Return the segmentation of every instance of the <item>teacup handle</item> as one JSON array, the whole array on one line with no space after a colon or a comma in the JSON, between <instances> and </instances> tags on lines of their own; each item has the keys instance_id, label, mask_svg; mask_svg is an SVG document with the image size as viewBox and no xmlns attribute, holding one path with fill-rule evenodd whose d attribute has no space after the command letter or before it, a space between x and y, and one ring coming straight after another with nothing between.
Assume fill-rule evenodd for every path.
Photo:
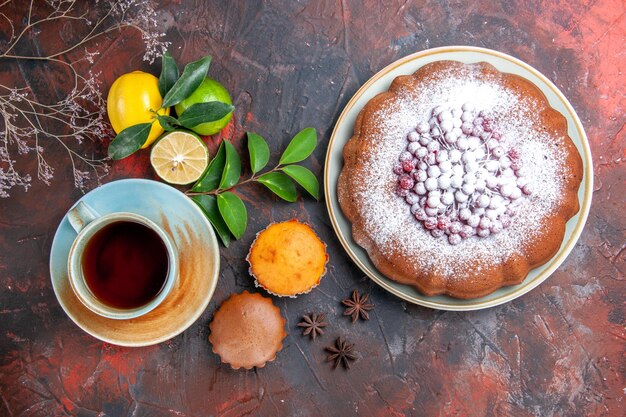
<instances>
[{"instance_id":1,"label":"teacup handle","mask_svg":"<svg viewBox=\"0 0 626 417\"><path fill-rule=\"evenodd\" d=\"M100 216L93 208L81 201L69 210L68 215L68 220L73 229L78 233L88 224Z\"/></svg>"}]
</instances>

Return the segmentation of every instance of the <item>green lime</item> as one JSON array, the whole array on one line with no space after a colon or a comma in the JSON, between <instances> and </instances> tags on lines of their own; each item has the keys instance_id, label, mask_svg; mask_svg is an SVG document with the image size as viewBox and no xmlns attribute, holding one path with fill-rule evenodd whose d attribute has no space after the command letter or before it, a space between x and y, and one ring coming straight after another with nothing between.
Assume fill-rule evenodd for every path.
<instances>
[{"instance_id":1,"label":"green lime","mask_svg":"<svg viewBox=\"0 0 626 417\"><path fill-rule=\"evenodd\" d=\"M201 139L196 134L180 130L170 132L163 136L152 146L150 158L150 162L158 176L170 184L188 184L198 180L208 166L209 160L209 155L207 147Z\"/></svg>"},{"instance_id":2,"label":"green lime","mask_svg":"<svg viewBox=\"0 0 626 417\"><path fill-rule=\"evenodd\" d=\"M176 112L179 117L189 106L198 103L203 103L213 101L217 101L228 104L233 104L228 92L224 86L215 80L207 77L194 92L190 96L179 103L175 107ZM204 123L196 126L190 129L199 134L206 136L215 134L222 130L228 123L232 116L232 112L217 121Z\"/></svg>"}]
</instances>

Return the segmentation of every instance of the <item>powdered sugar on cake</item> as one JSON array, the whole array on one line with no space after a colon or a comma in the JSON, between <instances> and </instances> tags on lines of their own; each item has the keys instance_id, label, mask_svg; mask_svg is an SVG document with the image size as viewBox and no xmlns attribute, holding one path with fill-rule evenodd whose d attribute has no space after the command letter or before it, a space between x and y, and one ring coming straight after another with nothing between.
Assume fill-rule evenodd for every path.
<instances>
[{"instance_id":1,"label":"powdered sugar on cake","mask_svg":"<svg viewBox=\"0 0 626 417\"><path fill-rule=\"evenodd\" d=\"M536 185L526 177L527 171L519 157L520 153L515 144L508 141L500 134L499 123L489 112L478 109L470 102L456 108L437 106L432 110L430 120L420 121L416 129L408 133L406 150L401 153L393 170L398 177L396 194L404 199L415 217L433 237L447 239L452 246L473 236L484 238L500 233L509 226L524 196L533 194Z\"/></svg>"},{"instance_id":2,"label":"powdered sugar on cake","mask_svg":"<svg viewBox=\"0 0 626 417\"><path fill-rule=\"evenodd\" d=\"M383 255L408 254L416 272L431 272L444 275L451 279L462 279L466 274L468 265L497 265L515 254L522 254L525 244L535 237L544 219L558 207L564 169L564 150L554 145L554 138L533 123L538 119L535 103L502 87L497 79L487 79L468 68L462 71L440 72L422 80L417 91L401 90L379 110L372 115L380 127L377 141L371 141L372 149L361 155L363 164L368 167L353 184L365 224L363 228ZM475 108L475 117L488 117L497 124L498 144L482 142L478 156L484 178L479 180L479 191L474 191L475 182L468 184L465 171L462 184L449 185L449 180L458 181L451 173L433 186L442 175L440 164L451 156L450 151L457 148L455 137L449 138L454 144L450 146L441 135L440 145L445 151L435 163L436 151L429 160L418 151L415 132L426 131L424 123L440 112L461 108L468 103ZM514 161L515 172L505 164L498 167L498 178L506 171L510 185L501 177L500 183L480 189L485 177L496 175L493 169L487 173L485 162L492 159L496 165L500 157ZM477 219L457 218L461 207L476 208L487 202L484 210L479 209L481 226L475 226L472 234L469 225ZM412 163L425 166L398 168L411 153L415 151ZM425 140L420 146L432 152L433 141ZM469 185L471 192L461 193L461 186ZM462 159L471 165L474 155ZM428 214L418 212L418 208L429 209ZM432 224L433 219L439 219L439 226ZM442 169L450 171L447 161ZM422 185L428 185L428 190L421 190ZM461 226L465 226L467 234L463 234ZM491 217L487 220L486 209ZM462 161L455 164L464 166Z\"/></svg>"}]
</instances>

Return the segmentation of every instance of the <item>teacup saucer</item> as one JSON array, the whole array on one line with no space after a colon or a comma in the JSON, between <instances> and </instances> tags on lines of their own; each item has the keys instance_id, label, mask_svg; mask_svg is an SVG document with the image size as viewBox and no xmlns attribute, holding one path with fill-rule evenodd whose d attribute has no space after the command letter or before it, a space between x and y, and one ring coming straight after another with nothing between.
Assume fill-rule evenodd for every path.
<instances>
[{"instance_id":1,"label":"teacup saucer","mask_svg":"<svg viewBox=\"0 0 626 417\"><path fill-rule=\"evenodd\" d=\"M214 231L203 213L192 201L179 191L165 184L145 179L127 179L108 183L84 195L80 200L85 202L101 215L121 211L139 214L155 222L171 235L179 251L180 277L168 296L159 306L144 316L127 320L108 319L95 314L80 302L70 286L68 275L68 254L76 234L65 215L56 232L51 249L50 270L53 288L59 302L66 313L80 328L100 340L123 346L148 346L167 340L181 333L197 320L206 308L216 287L219 271L219 248Z\"/></svg>"}]
</instances>

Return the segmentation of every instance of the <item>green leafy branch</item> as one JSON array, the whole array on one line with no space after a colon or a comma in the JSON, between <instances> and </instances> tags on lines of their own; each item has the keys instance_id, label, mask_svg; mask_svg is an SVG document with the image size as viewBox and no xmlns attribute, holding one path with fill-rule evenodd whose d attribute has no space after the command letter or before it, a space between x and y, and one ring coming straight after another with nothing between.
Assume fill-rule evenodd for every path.
<instances>
[{"instance_id":1,"label":"green leafy branch","mask_svg":"<svg viewBox=\"0 0 626 417\"><path fill-rule=\"evenodd\" d=\"M243 185L254 182L262 184L285 201L294 202L297 198L296 182L315 198L319 200L319 184L317 178L309 169L295 164L308 158L317 145L317 134L314 128L305 128L293 138L283 153L277 165L268 171L261 172L269 162L270 152L267 142L258 134L248 132L248 150L252 175L248 178L241 181L241 158L232 144L226 141L222 142L215 156L201 177L186 194L202 209L225 246L229 247L232 235L237 239L243 235L247 227L247 210L242 200L230 190Z\"/></svg>"},{"instance_id":2,"label":"green leafy branch","mask_svg":"<svg viewBox=\"0 0 626 417\"><path fill-rule=\"evenodd\" d=\"M168 51L162 57L162 70L158 82L159 92L163 98L161 108L149 110L155 115L150 122L133 125L121 131L109 145L108 154L114 160L122 159L132 154L141 148L148 138L153 123L158 122L166 132L182 127L190 129L203 123L220 120L234 110L234 106L217 101L193 104L182 113L178 118L168 115L162 115L157 112L173 106L188 98L200 85L207 75L212 60L211 56L206 56L185 66L183 73L179 77L179 69L174 59Z\"/></svg>"}]
</instances>

